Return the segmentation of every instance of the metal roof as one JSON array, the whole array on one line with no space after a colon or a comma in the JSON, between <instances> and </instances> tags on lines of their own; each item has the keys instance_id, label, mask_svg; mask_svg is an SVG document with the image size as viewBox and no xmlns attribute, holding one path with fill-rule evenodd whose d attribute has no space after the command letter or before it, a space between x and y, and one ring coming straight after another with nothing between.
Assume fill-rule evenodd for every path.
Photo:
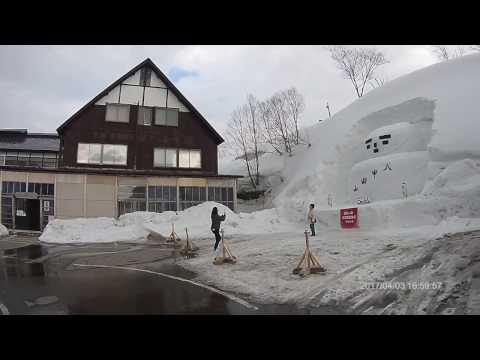
<instances>
[{"instance_id":1,"label":"metal roof","mask_svg":"<svg viewBox=\"0 0 480 360\"><path fill-rule=\"evenodd\" d=\"M52 151L59 152L60 140L58 135L52 134L30 134L22 132L18 132L4 131L0 130L0 151L6 151L10 150L15 151Z\"/></svg>"}]
</instances>

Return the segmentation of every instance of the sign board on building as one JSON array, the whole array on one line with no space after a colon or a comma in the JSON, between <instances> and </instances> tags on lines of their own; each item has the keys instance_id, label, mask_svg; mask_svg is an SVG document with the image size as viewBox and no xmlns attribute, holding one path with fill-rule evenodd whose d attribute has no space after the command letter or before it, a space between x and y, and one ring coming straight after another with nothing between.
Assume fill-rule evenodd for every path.
<instances>
[{"instance_id":1,"label":"sign board on building","mask_svg":"<svg viewBox=\"0 0 480 360\"><path fill-rule=\"evenodd\" d=\"M358 208L346 208L344 209L340 209L340 223L342 228L354 228L358 227Z\"/></svg>"},{"instance_id":2,"label":"sign board on building","mask_svg":"<svg viewBox=\"0 0 480 360\"><path fill-rule=\"evenodd\" d=\"M16 210L16 216L26 216L26 212L23 210Z\"/></svg>"}]
</instances>

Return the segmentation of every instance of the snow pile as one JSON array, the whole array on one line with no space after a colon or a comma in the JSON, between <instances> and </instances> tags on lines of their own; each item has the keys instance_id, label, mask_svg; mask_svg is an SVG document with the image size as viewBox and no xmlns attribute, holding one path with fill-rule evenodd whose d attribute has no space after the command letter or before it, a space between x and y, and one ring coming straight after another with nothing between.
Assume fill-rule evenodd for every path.
<instances>
[{"instance_id":1,"label":"snow pile","mask_svg":"<svg viewBox=\"0 0 480 360\"><path fill-rule=\"evenodd\" d=\"M116 220L116 219L104 217L95 218L57 219L49 222L39 239L41 242L56 243L95 243L125 241L132 241L141 239L148 235L148 231L142 227L141 222L131 222L127 224L123 219Z\"/></svg>"},{"instance_id":2,"label":"snow pile","mask_svg":"<svg viewBox=\"0 0 480 360\"><path fill-rule=\"evenodd\" d=\"M312 144L310 148L299 149L291 161L286 161L283 173L286 184L273 203L282 211L286 211L297 220L303 219L309 203L314 202L319 209L329 209L328 198L333 199L333 208L357 206L355 199L365 197L377 204L403 198L402 182L407 184L409 198L416 197L431 203L412 202L410 205L430 208L434 218L441 209L440 201L445 198L450 198L448 206L460 206L468 198L473 216L479 216L475 210L478 206L478 176L475 164L480 157L480 145L477 135L480 131L480 108L478 104L480 82L471 80L480 77L480 54L475 54L450 61L440 63L396 79L370 92L327 120L313 126L307 130ZM374 152L373 142L378 142L379 151ZM384 135L392 135L386 140ZM371 147L367 148L369 138Z\"/></svg>"},{"instance_id":3,"label":"snow pile","mask_svg":"<svg viewBox=\"0 0 480 360\"><path fill-rule=\"evenodd\" d=\"M7 228L2 224L0 224L0 236L5 236L9 234L9 232Z\"/></svg>"},{"instance_id":4,"label":"snow pile","mask_svg":"<svg viewBox=\"0 0 480 360\"><path fill-rule=\"evenodd\" d=\"M176 232L181 238L185 238L185 228L188 228L189 236L193 238L209 238L213 236L210 229L211 223L210 213L213 207L217 207L220 215L225 214L227 219L221 223L226 235L245 234L262 234L283 231L288 231L298 226L280 218L275 208L249 214L245 213L236 214L227 207L221 204L213 202L206 202L177 213L170 211L161 213L145 212L137 212L120 216L118 220L111 218L92 218L88 219L82 218L66 220L57 219L49 223L40 238L42 242L59 243L79 243L102 242L131 241L144 239L151 229L167 237L171 232L173 223Z\"/></svg>"}]
</instances>

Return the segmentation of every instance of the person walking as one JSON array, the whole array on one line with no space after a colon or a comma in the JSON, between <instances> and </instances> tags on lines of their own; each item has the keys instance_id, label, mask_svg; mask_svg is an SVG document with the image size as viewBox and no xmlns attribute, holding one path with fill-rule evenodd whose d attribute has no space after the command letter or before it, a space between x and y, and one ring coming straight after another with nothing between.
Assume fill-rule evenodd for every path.
<instances>
[{"instance_id":1,"label":"person walking","mask_svg":"<svg viewBox=\"0 0 480 360\"><path fill-rule=\"evenodd\" d=\"M308 222L310 226L311 234L312 237L315 236L315 230L316 216L314 208L314 204L312 202L309 207L308 218Z\"/></svg>"},{"instance_id":2,"label":"person walking","mask_svg":"<svg viewBox=\"0 0 480 360\"><path fill-rule=\"evenodd\" d=\"M216 259L216 257L218 245L221 239L221 236L219 232L220 230L220 223L225 220L226 216L225 214L221 216L218 214L218 210L217 207L213 207L211 214L211 219L212 223L211 225L211 229L215 236L214 253Z\"/></svg>"}]
</instances>

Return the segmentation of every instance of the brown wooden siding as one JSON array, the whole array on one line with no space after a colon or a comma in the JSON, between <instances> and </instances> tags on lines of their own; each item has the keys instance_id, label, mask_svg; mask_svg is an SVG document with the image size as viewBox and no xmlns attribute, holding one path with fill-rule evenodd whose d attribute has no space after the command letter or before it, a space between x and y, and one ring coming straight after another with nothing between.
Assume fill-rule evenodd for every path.
<instances>
[{"instance_id":1,"label":"brown wooden siding","mask_svg":"<svg viewBox=\"0 0 480 360\"><path fill-rule=\"evenodd\" d=\"M63 147L63 166L83 168L104 167L113 168L112 164L107 166L76 163L77 149L78 142L91 143L118 144L128 145L127 166L118 166L122 169L155 170L160 174L175 174L185 173L187 169L161 169L153 168L153 148L158 147L166 147L196 149L200 149L202 158L202 169L188 169L190 174L207 175L214 175L218 174L217 155L217 144L210 131L190 112L179 112L179 127L155 126L145 126L137 125L138 106L130 106L130 124L106 122L105 117L106 107L101 105L92 105L65 129L61 135Z\"/></svg>"}]
</instances>

